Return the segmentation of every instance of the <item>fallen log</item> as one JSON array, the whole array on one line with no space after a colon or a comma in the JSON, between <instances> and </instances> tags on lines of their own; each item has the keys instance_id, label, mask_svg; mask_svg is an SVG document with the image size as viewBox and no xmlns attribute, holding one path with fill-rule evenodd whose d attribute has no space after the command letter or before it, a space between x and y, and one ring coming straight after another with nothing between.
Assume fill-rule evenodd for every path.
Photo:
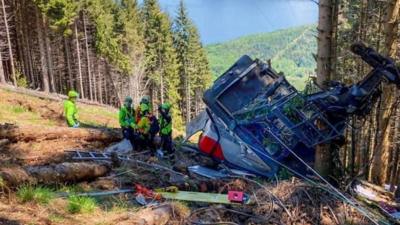
<instances>
[{"instance_id":1,"label":"fallen log","mask_svg":"<svg viewBox=\"0 0 400 225\"><path fill-rule=\"evenodd\" d=\"M104 128L88 129L78 128L58 127L36 126L18 126L10 124L0 124L0 139L7 139L12 142L25 141L23 142L42 140L67 139L71 139L89 141L98 141L108 143L116 142L122 139L122 136L118 129L108 129Z\"/></svg>"},{"instance_id":2,"label":"fallen log","mask_svg":"<svg viewBox=\"0 0 400 225\"><path fill-rule=\"evenodd\" d=\"M44 166L34 166L23 168L19 167L9 168L4 168L0 169L0 176L8 187L15 187L26 183L33 184L48 184L65 183L82 181L87 180L92 180L98 177L104 176L110 171L110 167L106 164L93 163L85 162L76 162L74 163L64 163L52 165Z\"/></svg>"}]
</instances>

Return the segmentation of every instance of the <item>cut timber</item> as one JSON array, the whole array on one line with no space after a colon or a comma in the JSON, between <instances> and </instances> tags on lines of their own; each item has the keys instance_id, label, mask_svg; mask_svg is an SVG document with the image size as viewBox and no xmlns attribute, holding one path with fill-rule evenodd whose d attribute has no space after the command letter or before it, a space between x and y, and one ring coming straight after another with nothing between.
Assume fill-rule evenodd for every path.
<instances>
[{"instance_id":1,"label":"cut timber","mask_svg":"<svg viewBox=\"0 0 400 225\"><path fill-rule=\"evenodd\" d=\"M0 139L7 139L12 142L25 141L47 140L62 139L71 139L89 141L98 141L108 143L116 142L122 139L122 136L118 130L114 129L88 129L61 127L34 126L18 126L7 124L3 124L5 125L0 125Z\"/></svg>"},{"instance_id":2,"label":"cut timber","mask_svg":"<svg viewBox=\"0 0 400 225\"><path fill-rule=\"evenodd\" d=\"M25 183L36 184L50 184L71 182L75 182L87 180L92 180L98 177L104 176L109 172L110 168L107 164L90 163L84 162L78 163L64 163L52 165L44 166L35 166L24 168L17 167L13 168L6 168L0 169L0 177L6 182L7 186L11 187L15 187Z\"/></svg>"},{"instance_id":3,"label":"cut timber","mask_svg":"<svg viewBox=\"0 0 400 225\"><path fill-rule=\"evenodd\" d=\"M138 211L135 215L136 218L132 224L143 225L163 225L167 224L170 219L172 211L172 209L171 205L167 204L163 205L156 208L148 208Z\"/></svg>"}]
</instances>

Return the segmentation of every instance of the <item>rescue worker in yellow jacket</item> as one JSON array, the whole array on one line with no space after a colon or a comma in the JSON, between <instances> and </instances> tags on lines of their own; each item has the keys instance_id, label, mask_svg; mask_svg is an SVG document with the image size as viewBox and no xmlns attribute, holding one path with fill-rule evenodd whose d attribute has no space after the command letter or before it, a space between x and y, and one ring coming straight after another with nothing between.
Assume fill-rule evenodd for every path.
<instances>
[{"instance_id":1,"label":"rescue worker in yellow jacket","mask_svg":"<svg viewBox=\"0 0 400 225\"><path fill-rule=\"evenodd\" d=\"M76 91L70 90L68 93L68 98L65 102L64 100L64 113L66 120L67 124L69 127L78 128L80 125L77 115L76 99L77 99L79 95Z\"/></svg>"},{"instance_id":2,"label":"rescue worker in yellow jacket","mask_svg":"<svg viewBox=\"0 0 400 225\"><path fill-rule=\"evenodd\" d=\"M121 107L119 111L119 123L121 127L123 135L123 137L129 140L131 144L133 149L135 149L135 133L136 125L135 116L135 112L134 108L132 104L133 101L131 97L130 98L129 96L125 98L124 103Z\"/></svg>"},{"instance_id":3,"label":"rescue worker in yellow jacket","mask_svg":"<svg viewBox=\"0 0 400 225\"><path fill-rule=\"evenodd\" d=\"M159 110L160 116L159 120L160 132L162 150L165 151L172 159L174 151L172 144L172 119L170 111L171 107L171 103L164 103L159 106Z\"/></svg>"},{"instance_id":4,"label":"rescue worker in yellow jacket","mask_svg":"<svg viewBox=\"0 0 400 225\"><path fill-rule=\"evenodd\" d=\"M155 151L155 147L153 143L155 135L158 133L159 129L157 118L151 114L150 107L150 103L141 101L142 102L137 112L137 118L136 120L138 136L137 144L138 142L138 147L142 149L149 148L151 151L152 156L154 156Z\"/></svg>"}]
</instances>

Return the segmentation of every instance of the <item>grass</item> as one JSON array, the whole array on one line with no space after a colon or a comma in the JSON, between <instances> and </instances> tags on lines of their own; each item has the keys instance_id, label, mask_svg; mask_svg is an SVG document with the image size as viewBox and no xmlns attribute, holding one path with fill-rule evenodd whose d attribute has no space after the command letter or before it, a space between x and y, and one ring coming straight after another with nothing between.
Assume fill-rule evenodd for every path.
<instances>
[{"instance_id":1,"label":"grass","mask_svg":"<svg viewBox=\"0 0 400 225\"><path fill-rule=\"evenodd\" d=\"M68 203L67 208L68 212L73 213L71 214L82 213L92 213L95 209L97 207L97 203L96 202L93 198L73 195L68 198Z\"/></svg>"},{"instance_id":2,"label":"grass","mask_svg":"<svg viewBox=\"0 0 400 225\"><path fill-rule=\"evenodd\" d=\"M0 123L14 123L18 125L36 125L38 124L50 126L55 126L64 125L65 121L58 118L49 117L49 114L54 115L54 112L61 115L63 111L63 101L52 101L12 92L0 89ZM82 103L78 103L78 116L82 123L96 126L119 127L118 120L118 112L116 108L88 105Z\"/></svg>"},{"instance_id":3,"label":"grass","mask_svg":"<svg viewBox=\"0 0 400 225\"><path fill-rule=\"evenodd\" d=\"M48 204L54 197L54 193L51 189L44 187L35 187L26 185L21 187L20 187L17 192L17 197L23 202L35 202L41 204Z\"/></svg>"},{"instance_id":4,"label":"grass","mask_svg":"<svg viewBox=\"0 0 400 225\"><path fill-rule=\"evenodd\" d=\"M88 190L85 190L82 186L76 185L65 185L58 189L59 192L65 192L70 194L74 194L87 191Z\"/></svg>"},{"instance_id":5,"label":"grass","mask_svg":"<svg viewBox=\"0 0 400 225\"><path fill-rule=\"evenodd\" d=\"M23 113L27 111L27 109L20 105L15 105L17 106L12 106L11 109L11 111L17 114Z\"/></svg>"}]
</instances>

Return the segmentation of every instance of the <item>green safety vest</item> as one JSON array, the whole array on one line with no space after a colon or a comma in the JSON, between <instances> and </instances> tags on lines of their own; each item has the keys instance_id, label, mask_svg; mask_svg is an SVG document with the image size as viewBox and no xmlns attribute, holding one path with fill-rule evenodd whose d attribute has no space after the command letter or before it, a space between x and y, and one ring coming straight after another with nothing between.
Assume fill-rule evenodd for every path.
<instances>
[{"instance_id":1,"label":"green safety vest","mask_svg":"<svg viewBox=\"0 0 400 225\"><path fill-rule=\"evenodd\" d=\"M64 103L64 112L68 126L72 127L73 126L77 123L77 108L75 103L68 99Z\"/></svg>"},{"instance_id":2,"label":"green safety vest","mask_svg":"<svg viewBox=\"0 0 400 225\"><path fill-rule=\"evenodd\" d=\"M121 127L127 127L131 126L133 127L135 123L135 112L132 106L129 111L128 108L124 106L123 105L120 109L119 114L119 122Z\"/></svg>"},{"instance_id":3,"label":"green safety vest","mask_svg":"<svg viewBox=\"0 0 400 225\"><path fill-rule=\"evenodd\" d=\"M168 123L161 115L160 122L160 133L163 135L170 135L172 132L172 118L171 121Z\"/></svg>"}]
</instances>

